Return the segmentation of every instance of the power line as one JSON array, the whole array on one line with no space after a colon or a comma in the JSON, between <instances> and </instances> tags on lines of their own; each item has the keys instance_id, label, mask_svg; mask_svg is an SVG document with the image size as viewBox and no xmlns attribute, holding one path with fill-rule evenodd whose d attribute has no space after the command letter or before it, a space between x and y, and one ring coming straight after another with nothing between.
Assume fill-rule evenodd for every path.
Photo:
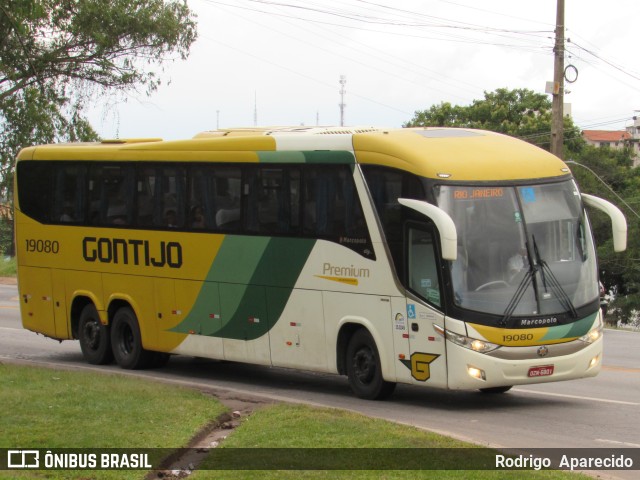
<instances>
[{"instance_id":1,"label":"power line","mask_svg":"<svg viewBox=\"0 0 640 480\"><path fill-rule=\"evenodd\" d=\"M574 45L581 50L589 54L608 65L618 71L636 80L640 80L640 76L630 72L626 70L622 67L616 64L611 61L606 59L594 52L572 41L572 45Z\"/></svg>"},{"instance_id":2,"label":"power line","mask_svg":"<svg viewBox=\"0 0 640 480\"><path fill-rule=\"evenodd\" d=\"M409 33L405 27L436 30L444 30L448 29L479 33L500 38L517 39L521 40L520 35L535 36L537 40L543 39L547 40L550 32L540 31L526 31L503 29L473 25L465 26L462 21L460 25L455 25L456 20L448 20L451 24L439 24L420 22L406 22L394 21L378 17L367 17L360 14L335 11L319 8L315 8L265 0L244 0L266 6L300 9L304 12L338 17L356 24L374 25L390 27L402 27L400 31L381 30L356 26L352 24L336 23L318 19L282 13L239 4L213 0L204 0L209 3L247 10L258 13L288 18L301 21L327 25L355 30L429 40L447 41L451 42L480 44L542 52L549 47L541 47L538 41L534 43L507 43L496 41L480 40L476 37L467 37L442 31L432 32L432 36L426 36L422 34Z\"/></svg>"},{"instance_id":3,"label":"power line","mask_svg":"<svg viewBox=\"0 0 640 480\"><path fill-rule=\"evenodd\" d=\"M380 0L351 0L336 2L329 0L316 1L276 0L242 0L232 2L228 0L201 0L219 8L227 7L279 18L286 23L304 29L308 33L310 24L318 27L307 42L304 36L286 34L287 29L272 30L301 42L372 69L405 81L418 84L424 89L424 84L416 82L406 75L409 71L428 70L421 65L425 62L415 62L410 66L404 66L399 54L375 63L362 56L361 52L373 58L381 59L381 55L386 55L384 49L377 49L374 53L352 48L353 43L359 43L368 49L371 46L359 41L351 32L355 31L453 43L469 43L516 49L533 53L549 55L552 46L551 31L543 28L549 23L537 22L543 29L519 29L480 25L470 22L423 13L419 11L399 8L394 4L386 5ZM608 67L636 78L635 74L627 72L613 61L606 61L593 49L587 49L574 42L566 45L567 53L588 57L584 61L601 61ZM444 3L467 9L508 17L506 14L465 5L459 2L439 0ZM440 72L434 72L431 78L437 82L448 82L447 77ZM322 41L314 38L323 27L332 27ZM339 44L341 49L327 47L329 41ZM349 43L336 40L337 35L345 38ZM350 30L344 36L339 29ZM461 95L444 91L446 95ZM429 85L428 90L439 90ZM356 8L359 3L365 8ZM400 68L393 69L392 63ZM512 17L522 21L527 19ZM398 112L403 110L391 107Z\"/></svg>"},{"instance_id":4,"label":"power line","mask_svg":"<svg viewBox=\"0 0 640 480\"><path fill-rule=\"evenodd\" d=\"M324 81L320 80L316 77L311 76L262 57L245 51L229 44L203 35L203 37L212 42L217 43L228 48L261 61L275 67L279 68L327 87L333 89L334 86ZM408 112L398 108L373 99L356 93L351 93L351 95L371 103L379 105L406 115L412 115L412 112Z\"/></svg>"},{"instance_id":5,"label":"power line","mask_svg":"<svg viewBox=\"0 0 640 480\"><path fill-rule=\"evenodd\" d=\"M419 11L404 9L367 0L352 0L367 6L365 11L349 9L349 3L340 3L340 7L327 6L326 2L316 3L309 1L298 4L292 0L245 0L244 6L238 2L226 3L222 1L208 0L209 2L271 15L290 18L295 20L357 30L431 40L489 45L522 50L537 53L549 52L552 30L529 30L487 26L423 13ZM569 44L601 61L610 67L636 80L640 79L639 75L631 72L612 61L606 59L593 50L574 43ZM451 1L441 0L441 2L472 10L523 20L531 20L507 15L503 13L478 8ZM375 25L392 28L401 27L401 31L380 30L362 27L362 25ZM431 31L431 37L411 32L406 29L416 28ZM349 24L329 22L318 17L334 17L350 22ZM445 32L448 30L456 30L476 35L472 37ZM491 40L478 38L477 34L495 38ZM292 13L276 12L273 8L287 10ZM512 44L499 39L510 39ZM549 23L536 22L543 26ZM529 37L532 41L522 41Z\"/></svg>"},{"instance_id":6,"label":"power line","mask_svg":"<svg viewBox=\"0 0 640 480\"><path fill-rule=\"evenodd\" d=\"M573 160L569 160L564 162L568 164L573 164L577 165L586 169L590 172L621 202L637 217L640 219L640 215L610 186L594 171L589 167Z\"/></svg>"},{"instance_id":7,"label":"power line","mask_svg":"<svg viewBox=\"0 0 640 480\"><path fill-rule=\"evenodd\" d=\"M460 84L455 88L465 88L467 92L478 93L478 88L474 85L445 75L441 72L430 70L418 63L407 63L400 57L388 54L378 49L373 53L359 49L351 48L355 53L361 52L380 61L373 65L365 62L358 57L346 55L339 49L325 48L326 42L334 43L341 47L345 44L334 37L338 36L356 44L361 45L369 50L369 46L364 43L339 34L333 33L325 35L314 32L325 41L321 42L312 42L300 37L287 33L281 29L273 28L264 24L228 11L219 5L215 7L227 13L238 16L244 20L264 28L275 32L280 35L293 39L299 43L303 43L316 49L324 51L334 56L345 58L350 62L358 64L370 69L415 85L424 88L424 84L410 79L407 75L399 75L399 70L389 71L381 68L382 65L389 66L397 65L404 73L412 72L432 80L449 85L453 82ZM437 91L444 94L460 98L466 98L457 93L430 86L430 91ZM287 25L298 28L295 23L279 19ZM429 72L426 76L424 72Z\"/></svg>"}]
</instances>

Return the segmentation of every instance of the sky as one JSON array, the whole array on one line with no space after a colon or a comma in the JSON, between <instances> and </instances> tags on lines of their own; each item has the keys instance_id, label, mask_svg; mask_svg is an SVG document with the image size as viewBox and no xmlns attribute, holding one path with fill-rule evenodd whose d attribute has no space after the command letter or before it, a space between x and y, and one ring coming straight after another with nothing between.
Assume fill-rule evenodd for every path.
<instances>
[{"instance_id":1,"label":"sky","mask_svg":"<svg viewBox=\"0 0 640 480\"><path fill-rule=\"evenodd\" d=\"M97 99L89 114L90 122L103 138L161 137L167 140L190 138L199 132L219 128L288 125L340 125L340 102L344 103L344 125L399 127L413 118L414 113L444 102L465 106L499 88L526 88L544 94L547 81L553 81L553 50L557 0L369 0L188 0L189 7L197 14L198 36L187 60L169 61L159 73L164 83L150 96L134 93ZM565 97L575 123L582 129L619 130L631 124L640 107L640 57L635 50L639 37L640 2L633 0L565 0L566 65L573 65L578 74L576 81L565 85ZM342 75L345 79L343 100L340 93Z\"/></svg>"}]
</instances>

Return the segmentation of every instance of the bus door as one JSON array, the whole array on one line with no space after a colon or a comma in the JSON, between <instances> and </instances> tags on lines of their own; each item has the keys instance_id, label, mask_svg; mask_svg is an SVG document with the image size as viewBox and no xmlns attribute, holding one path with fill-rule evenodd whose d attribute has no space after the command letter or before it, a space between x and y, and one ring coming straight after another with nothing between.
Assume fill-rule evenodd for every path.
<instances>
[{"instance_id":1,"label":"bus door","mask_svg":"<svg viewBox=\"0 0 640 480\"><path fill-rule=\"evenodd\" d=\"M441 276L439 270L439 257L436 239L437 235L435 228L428 224L408 222L405 227L405 238L406 284L408 291L406 302L406 322L408 331L410 356L402 362L411 370L412 383L431 385L439 387L447 387L445 346L445 340L434 330L434 324L444 325L444 315L441 311L442 307Z\"/></svg>"}]
</instances>

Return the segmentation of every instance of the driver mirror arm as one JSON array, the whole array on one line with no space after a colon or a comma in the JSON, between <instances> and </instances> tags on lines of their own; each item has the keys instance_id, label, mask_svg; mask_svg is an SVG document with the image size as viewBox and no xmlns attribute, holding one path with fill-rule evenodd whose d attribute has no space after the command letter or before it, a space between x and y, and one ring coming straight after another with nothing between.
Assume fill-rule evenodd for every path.
<instances>
[{"instance_id":1,"label":"driver mirror arm","mask_svg":"<svg viewBox=\"0 0 640 480\"><path fill-rule=\"evenodd\" d=\"M439 234L443 259L453 261L457 259L457 229L452 219L445 211L438 207L429 203L423 201L411 199L398 198L398 202L402 205L415 211L427 217L434 222Z\"/></svg>"},{"instance_id":2,"label":"driver mirror arm","mask_svg":"<svg viewBox=\"0 0 640 480\"><path fill-rule=\"evenodd\" d=\"M613 204L601 198L583 193L581 195L585 205L593 207L604 212L610 217L612 224L614 251L617 252L621 252L626 250L627 240L627 223L623 213Z\"/></svg>"}]
</instances>

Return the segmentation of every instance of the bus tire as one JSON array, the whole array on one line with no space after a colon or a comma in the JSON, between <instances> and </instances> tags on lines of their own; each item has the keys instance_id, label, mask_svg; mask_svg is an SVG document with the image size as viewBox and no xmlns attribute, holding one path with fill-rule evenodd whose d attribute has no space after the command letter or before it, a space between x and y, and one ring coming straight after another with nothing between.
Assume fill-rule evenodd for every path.
<instances>
[{"instance_id":1,"label":"bus tire","mask_svg":"<svg viewBox=\"0 0 640 480\"><path fill-rule=\"evenodd\" d=\"M395 383L385 381L382 376L380 360L378 351L374 341L370 333L365 329L359 329L354 333L349 342L346 354L346 370L350 386L353 392L360 398L374 400L383 399L389 397L393 392L395 388Z\"/></svg>"},{"instance_id":2,"label":"bus tire","mask_svg":"<svg viewBox=\"0 0 640 480\"><path fill-rule=\"evenodd\" d=\"M111 346L110 334L108 326L103 325L99 317L97 310L93 304L87 304L82 310L79 318L78 329L78 338L83 356L88 363L95 365L104 365L112 362L113 356Z\"/></svg>"},{"instance_id":3,"label":"bus tire","mask_svg":"<svg viewBox=\"0 0 640 480\"><path fill-rule=\"evenodd\" d=\"M139 326L136 315L130 307L122 307L115 312L111 328L111 341L113 353L116 362L121 368L134 370L147 368L151 363L153 359L153 352L146 350L142 347L141 335Z\"/></svg>"},{"instance_id":4,"label":"bus tire","mask_svg":"<svg viewBox=\"0 0 640 480\"><path fill-rule=\"evenodd\" d=\"M511 386L504 386L502 387L497 387L483 388L479 390L483 393L490 394L500 394L504 393L508 391L513 387Z\"/></svg>"}]
</instances>

